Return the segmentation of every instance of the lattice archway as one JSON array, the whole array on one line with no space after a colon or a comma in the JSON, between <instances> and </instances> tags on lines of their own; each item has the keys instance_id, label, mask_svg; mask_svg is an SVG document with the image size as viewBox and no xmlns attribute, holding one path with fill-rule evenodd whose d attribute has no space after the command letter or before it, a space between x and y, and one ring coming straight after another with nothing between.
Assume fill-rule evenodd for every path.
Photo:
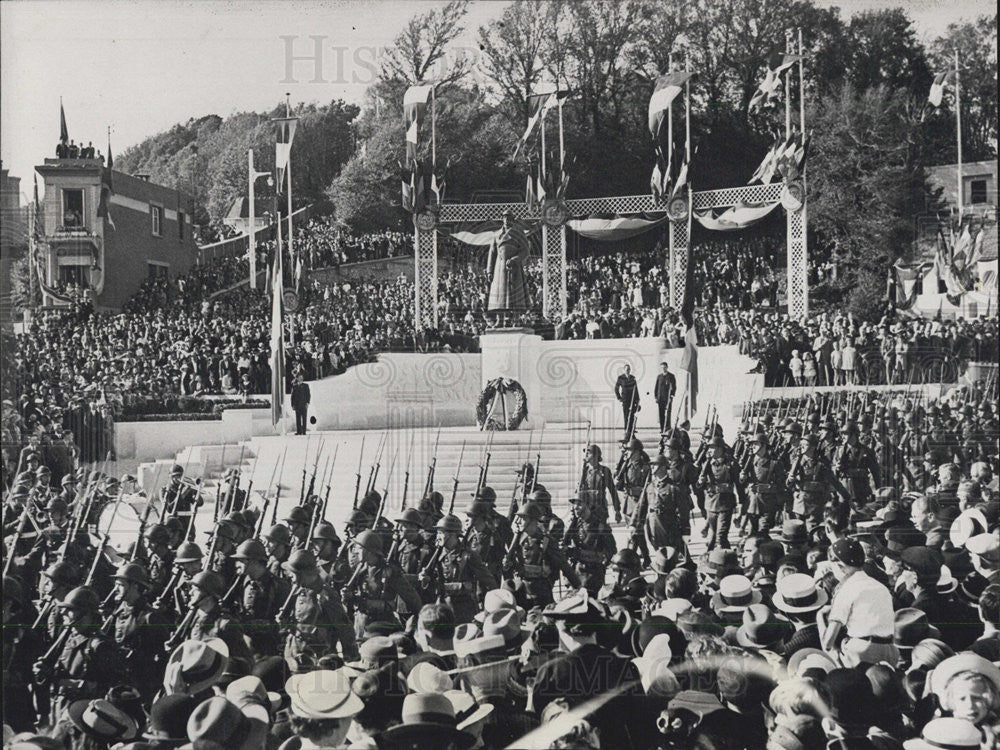
<instances>
[{"instance_id":1,"label":"lattice archway","mask_svg":"<svg viewBox=\"0 0 1000 750\"><path fill-rule=\"evenodd\" d=\"M438 207L436 221L431 213L417 216L414 241L415 283L415 328L437 327L438 264L437 259L437 223L498 221L508 212L516 219L541 220L540 214L525 203L469 203L465 204L444 204ZM567 229L565 225L554 227L542 225L542 316L555 323L567 316L567 269L566 265ZM804 318L808 313L807 244L806 240L807 214L804 198L799 210L787 210L787 266L788 314L794 318ZM770 205L781 203L786 186L784 182L693 192L691 201L692 209L698 211L730 207L737 204ZM612 197L571 199L565 202L568 216L584 216L594 213L632 215L666 211L666 204L650 194ZM683 299L690 240L687 216L669 222L669 243L670 296L672 307L679 309Z\"/></svg>"}]
</instances>

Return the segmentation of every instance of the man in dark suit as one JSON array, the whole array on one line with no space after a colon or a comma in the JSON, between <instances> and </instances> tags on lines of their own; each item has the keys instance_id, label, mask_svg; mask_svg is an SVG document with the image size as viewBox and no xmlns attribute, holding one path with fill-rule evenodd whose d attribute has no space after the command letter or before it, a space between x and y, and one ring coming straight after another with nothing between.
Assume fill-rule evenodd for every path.
<instances>
[{"instance_id":1,"label":"man in dark suit","mask_svg":"<svg viewBox=\"0 0 1000 750\"><path fill-rule=\"evenodd\" d=\"M668 371L668 364L664 361L661 365L661 372L657 377L654 388L654 397L657 403L660 432L665 432L667 420L669 421L672 410L672 403L676 389L676 380L674 375Z\"/></svg>"},{"instance_id":2,"label":"man in dark suit","mask_svg":"<svg viewBox=\"0 0 1000 750\"><path fill-rule=\"evenodd\" d=\"M307 415L311 396L308 384L304 382L301 375L296 375L294 379L291 395L291 403L295 412L296 422L296 435L306 435Z\"/></svg>"},{"instance_id":3,"label":"man in dark suit","mask_svg":"<svg viewBox=\"0 0 1000 750\"><path fill-rule=\"evenodd\" d=\"M638 388L636 378L632 375L630 364L625 364L623 373L617 379L615 387L615 396L622 404L625 427L624 441L628 441L634 432L635 414L639 407L638 398Z\"/></svg>"}]
</instances>

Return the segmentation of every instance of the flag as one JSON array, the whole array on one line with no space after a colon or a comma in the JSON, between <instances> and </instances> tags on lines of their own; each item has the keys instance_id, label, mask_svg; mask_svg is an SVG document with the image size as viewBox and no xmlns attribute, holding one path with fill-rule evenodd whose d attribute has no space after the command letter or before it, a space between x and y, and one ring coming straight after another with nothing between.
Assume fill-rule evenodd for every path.
<instances>
[{"instance_id":1,"label":"flag","mask_svg":"<svg viewBox=\"0 0 1000 750\"><path fill-rule=\"evenodd\" d=\"M527 142L530 136L547 109L547 105L548 99L556 92L548 92L546 93L529 95L527 103L529 118L526 128L518 143L514 153L514 158L516 158L521 149Z\"/></svg>"},{"instance_id":2,"label":"flag","mask_svg":"<svg viewBox=\"0 0 1000 750\"><path fill-rule=\"evenodd\" d=\"M752 113L777 95L781 86L781 75L795 63L803 59L802 55L774 52L768 58L765 76L750 101L748 111Z\"/></svg>"},{"instance_id":3,"label":"flag","mask_svg":"<svg viewBox=\"0 0 1000 750\"><path fill-rule=\"evenodd\" d=\"M303 262L301 254L299 254L296 259L295 268L295 283L296 291L300 290L301 284L301 279L303 271Z\"/></svg>"},{"instance_id":4,"label":"flag","mask_svg":"<svg viewBox=\"0 0 1000 750\"><path fill-rule=\"evenodd\" d=\"M684 338L685 346L681 361L680 368L688 373L689 381L688 391L690 402L690 413L694 414L697 410L698 378L698 338L694 320L694 274L695 258L689 250L685 275L684 295L680 313L686 329Z\"/></svg>"},{"instance_id":5,"label":"flag","mask_svg":"<svg viewBox=\"0 0 1000 750\"><path fill-rule=\"evenodd\" d=\"M275 162L276 188L277 194L283 194L285 190L284 181L285 174L290 158L290 153L298 119L293 117L274 119L276 127Z\"/></svg>"},{"instance_id":6,"label":"flag","mask_svg":"<svg viewBox=\"0 0 1000 750\"><path fill-rule=\"evenodd\" d=\"M944 94L951 77L953 71L949 71L937 74L934 79L929 90L928 101L931 106L936 107L940 107L942 103Z\"/></svg>"},{"instance_id":7,"label":"flag","mask_svg":"<svg viewBox=\"0 0 1000 750\"><path fill-rule=\"evenodd\" d=\"M63 105L60 99L60 142L64 145L68 144L69 140L68 131Z\"/></svg>"},{"instance_id":8,"label":"flag","mask_svg":"<svg viewBox=\"0 0 1000 750\"><path fill-rule=\"evenodd\" d=\"M780 141L775 141L769 149L764 158L747 183L749 185L757 181L764 182L764 175L769 173L773 176L773 169L771 165L777 154L781 143Z\"/></svg>"},{"instance_id":9,"label":"flag","mask_svg":"<svg viewBox=\"0 0 1000 750\"><path fill-rule=\"evenodd\" d=\"M97 211L97 216L106 218L112 230L116 230L116 226L110 213L110 198L114 194L112 173L113 167L113 159L109 137L108 146L108 157L106 166L102 168L101 185L101 190L99 204Z\"/></svg>"},{"instance_id":10,"label":"flag","mask_svg":"<svg viewBox=\"0 0 1000 750\"><path fill-rule=\"evenodd\" d=\"M279 244L275 251L274 266L272 277L272 305L270 350L271 354L271 406L272 426L277 425L282 416L284 392L284 352L282 322L283 318L283 297L281 248Z\"/></svg>"},{"instance_id":11,"label":"flag","mask_svg":"<svg viewBox=\"0 0 1000 750\"><path fill-rule=\"evenodd\" d=\"M424 117L432 91L433 85L422 85L409 86L404 94L403 103L403 116L406 129L406 154L408 160L415 160L417 156L417 150L419 139L419 129Z\"/></svg>"},{"instance_id":12,"label":"flag","mask_svg":"<svg viewBox=\"0 0 1000 750\"><path fill-rule=\"evenodd\" d=\"M682 165L674 184L671 194L672 198L680 194L680 191L687 185L689 165L686 158L682 164Z\"/></svg>"},{"instance_id":13,"label":"flag","mask_svg":"<svg viewBox=\"0 0 1000 750\"><path fill-rule=\"evenodd\" d=\"M532 170L529 166L528 176L527 174L526 182L525 203L529 206L535 205L537 201L534 188L534 179L532 174Z\"/></svg>"},{"instance_id":14,"label":"flag","mask_svg":"<svg viewBox=\"0 0 1000 750\"><path fill-rule=\"evenodd\" d=\"M648 111L648 126L654 141L658 136L666 113L669 109L673 101L682 91L685 83L691 79L693 73L682 71L678 71L659 76L656 80L653 92L650 99Z\"/></svg>"},{"instance_id":15,"label":"flag","mask_svg":"<svg viewBox=\"0 0 1000 750\"><path fill-rule=\"evenodd\" d=\"M981 226L974 240L967 264L970 269L980 261L983 255L985 235L985 227Z\"/></svg>"}]
</instances>

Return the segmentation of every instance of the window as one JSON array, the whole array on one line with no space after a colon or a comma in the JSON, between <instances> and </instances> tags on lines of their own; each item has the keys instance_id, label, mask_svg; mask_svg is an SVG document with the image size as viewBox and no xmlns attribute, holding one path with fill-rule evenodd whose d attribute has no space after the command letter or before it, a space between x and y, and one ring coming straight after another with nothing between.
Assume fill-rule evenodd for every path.
<instances>
[{"instance_id":1,"label":"window","mask_svg":"<svg viewBox=\"0 0 1000 750\"><path fill-rule=\"evenodd\" d=\"M987 182L984 178L970 181L970 204L982 204L987 202Z\"/></svg>"},{"instance_id":2,"label":"window","mask_svg":"<svg viewBox=\"0 0 1000 750\"><path fill-rule=\"evenodd\" d=\"M158 237L162 235L163 211L162 207L154 205L150 207L151 223L151 230L153 235Z\"/></svg>"},{"instance_id":3,"label":"window","mask_svg":"<svg viewBox=\"0 0 1000 750\"><path fill-rule=\"evenodd\" d=\"M161 264L152 262L148 262L148 277L151 279L163 279L167 278L168 268L167 264Z\"/></svg>"},{"instance_id":4,"label":"window","mask_svg":"<svg viewBox=\"0 0 1000 750\"><path fill-rule=\"evenodd\" d=\"M67 228L82 228L84 225L84 193L83 189L62 189L63 207L63 226Z\"/></svg>"},{"instance_id":5,"label":"window","mask_svg":"<svg viewBox=\"0 0 1000 750\"><path fill-rule=\"evenodd\" d=\"M183 241L184 237L184 227L186 218L184 213L178 211L177 215L178 233L178 239Z\"/></svg>"}]
</instances>

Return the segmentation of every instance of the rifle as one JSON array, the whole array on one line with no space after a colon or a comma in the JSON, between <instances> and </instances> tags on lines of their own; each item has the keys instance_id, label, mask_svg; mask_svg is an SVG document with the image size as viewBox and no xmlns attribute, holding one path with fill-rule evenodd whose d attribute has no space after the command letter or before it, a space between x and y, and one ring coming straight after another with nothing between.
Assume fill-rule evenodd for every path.
<instances>
[{"instance_id":1,"label":"rifle","mask_svg":"<svg viewBox=\"0 0 1000 750\"><path fill-rule=\"evenodd\" d=\"M533 429L529 434L529 442L527 448L526 460L516 472L518 479L512 492L512 497L508 514L508 520L512 521L516 515L518 504L518 497L519 493L523 499L527 481L527 467L530 462L531 444L533 437Z\"/></svg>"},{"instance_id":2,"label":"rifle","mask_svg":"<svg viewBox=\"0 0 1000 750\"><path fill-rule=\"evenodd\" d=\"M361 478L361 470L363 459L365 436L363 434L361 446L359 453L358 466L356 474L356 481L354 493L353 508L355 511L358 506L359 493Z\"/></svg>"},{"instance_id":3,"label":"rifle","mask_svg":"<svg viewBox=\"0 0 1000 750\"><path fill-rule=\"evenodd\" d=\"M143 544L145 528L152 509L152 501L147 501L146 507L140 520L139 528L136 539L133 545L129 560L134 561L137 557L140 550Z\"/></svg>"},{"instance_id":4,"label":"rifle","mask_svg":"<svg viewBox=\"0 0 1000 750\"><path fill-rule=\"evenodd\" d=\"M540 451L544 436L545 427L543 423L539 440L539 443L536 450L536 459L532 471L532 484L531 491L534 492L536 488L540 469ZM525 495L522 491L522 497Z\"/></svg>"},{"instance_id":5,"label":"rifle","mask_svg":"<svg viewBox=\"0 0 1000 750\"><path fill-rule=\"evenodd\" d=\"M285 460L287 453L287 445L282 452L280 463L280 468L278 471L277 483L275 485L275 504L272 513L272 525L277 524L277 514L280 497L281 482Z\"/></svg>"},{"instance_id":6,"label":"rifle","mask_svg":"<svg viewBox=\"0 0 1000 750\"><path fill-rule=\"evenodd\" d=\"M307 491L305 489L304 496L306 500L311 497L315 488L315 483L320 457L322 453L324 442L321 437L320 444L316 454L313 468ZM305 467L303 470L305 476Z\"/></svg>"},{"instance_id":7,"label":"rifle","mask_svg":"<svg viewBox=\"0 0 1000 750\"><path fill-rule=\"evenodd\" d=\"M491 452L492 442L496 431L491 431L484 447L484 453L479 465L480 470L475 491L473 497L478 497L486 483L491 457Z\"/></svg>"},{"instance_id":8,"label":"rifle","mask_svg":"<svg viewBox=\"0 0 1000 750\"><path fill-rule=\"evenodd\" d=\"M188 633L193 623L194 618L198 611L198 608L192 606L187 613L170 638L165 642L164 648L167 653L171 652L186 639Z\"/></svg>"},{"instance_id":9,"label":"rifle","mask_svg":"<svg viewBox=\"0 0 1000 750\"><path fill-rule=\"evenodd\" d=\"M366 497L374 488L380 471L382 458L387 442L387 431L383 433L380 444L376 454L376 461L371 468L365 493Z\"/></svg>"},{"instance_id":10,"label":"rifle","mask_svg":"<svg viewBox=\"0 0 1000 750\"><path fill-rule=\"evenodd\" d=\"M339 451L339 442L335 447L334 452L326 478L324 499L323 500L321 517L325 518L328 506L328 503L331 490L331 482L336 461Z\"/></svg>"},{"instance_id":11,"label":"rifle","mask_svg":"<svg viewBox=\"0 0 1000 750\"><path fill-rule=\"evenodd\" d=\"M431 462L428 469L428 473L424 488L423 497L428 496L433 490L434 477L435 475L438 450L441 432L441 428L439 424Z\"/></svg>"},{"instance_id":12,"label":"rifle","mask_svg":"<svg viewBox=\"0 0 1000 750\"><path fill-rule=\"evenodd\" d=\"M386 503L391 478L396 462L397 453L394 453L393 458L386 476L385 484L376 515L372 524L372 529L375 529L379 521L382 517Z\"/></svg>"},{"instance_id":13,"label":"rifle","mask_svg":"<svg viewBox=\"0 0 1000 750\"><path fill-rule=\"evenodd\" d=\"M221 481L217 483L216 494L216 500L214 510L214 522L218 523L221 507L220 499L221 491ZM224 473L225 465L225 456L226 446L224 443L221 461L221 466ZM231 493L231 487L227 489L227 514L229 504L228 499Z\"/></svg>"},{"instance_id":14,"label":"rifle","mask_svg":"<svg viewBox=\"0 0 1000 750\"><path fill-rule=\"evenodd\" d=\"M259 537L262 532L264 522L270 501L270 498L265 496L263 499L263 505L260 513L257 519L254 535L254 537Z\"/></svg>"},{"instance_id":15,"label":"rifle","mask_svg":"<svg viewBox=\"0 0 1000 750\"><path fill-rule=\"evenodd\" d=\"M587 467L586 458L581 469L581 474L577 490L577 497L584 490ZM588 421L588 425L585 443L585 451L590 449L590 438L592 426L592 422Z\"/></svg>"},{"instance_id":16,"label":"rifle","mask_svg":"<svg viewBox=\"0 0 1000 750\"><path fill-rule=\"evenodd\" d=\"M305 496L307 468L306 463L308 456L309 441L311 440L311 434L307 439L305 455L305 459L302 470L302 479L300 485L300 496L299 505L302 505Z\"/></svg>"},{"instance_id":17,"label":"rifle","mask_svg":"<svg viewBox=\"0 0 1000 750\"><path fill-rule=\"evenodd\" d=\"M177 485L172 502L164 493L163 505L160 511L158 522L163 525L169 509L172 514L179 497L182 485L178 479ZM182 476L186 475L187 469L191 456L191 452L189 449L182 471Z\"/></svg>"},{"instance_id":18,"label":"rifle","mask_svg":"<svg viewBox=\"0 0 1000 750\"><path fill-rule=\"evenodd\" d=\"M180 581L182 574L182 570L176 569L158 598L151 605L154 610L162 610L169 596L173 594L174 589Z\"/></svg>"},{"instance_id":19,"label":"rifle","mask_svg":"<svg viewBox=\"0 0 1000 750\"><path fill-rule=\"evenodd\" d=\"M459 477L463 460L466 441L464 439L461 448L460 455L453 481L453 485L451 497L448 508L448 514L451 515L454 509L454 505L457 493L459 481Z\"/></svg>"},{"instance_id":20,"label":"rifle","mask_svg":"<svg viewBox=\"0 0 1000 750\"><path fill-rule=\"evenodd\" d=\"M189 518L188 525L184 538L189 540L193 538L194 530L194 524L198 510L199 505L198 501L192 506ZM201 479L197 478L195 482L199 487L199 496L200 494L200 483Z\"/></svg>"},{"instance_id":21,"label":"rifle","mask_svg":"<svg viewBox=\"0 0 1000 750\"><path fill-rule=\"evenodd\" d=\"M107 544L111 533L111 528L121 503L123 495L122 489L119 490L111 516L108 522L108 526L98 546L88 573L83 585L88 587L91 583L95 574L98 563L101 558L104 548Z\"/></svg>"},{"instance_id":22,"label":"rifle","mask_svg":"<svg viewBox=\"0 0 1000 750\"><path fill-rule=\"evenodd\" d=\"M220 606L226 606L233 595L239 588L246 578L246 572L237 576L229 589L225 593L220 601Z\"/></svg>"},{"instance_id":23,"label":"rifle","mask_svg":"<svg viewBox=\"0 0 1000 750\"><path fill-rule=\"evenodd\" d=\"M254 477L258 460L260 455L259 451L255 456L250 472L250 477L246 491L246 495L247 503L249 503L252 489L254 481Z\"/></svg>"},{"instance_id":24,"label":"rifle","mask_svg":"<svg viewBox=\"0 0 1000 750\"><path fill-rule=\"evenodd\" d=\"M404 479L400 511L405 510L406 506L406 500L410 476L410 471L414 442L415 432L411 432L411 438L408 450Z\"/></svg>"},{"instance_id":25,"label":"rifle","mask_svg":"<svg viewBox=\"0 0 1000 750\"><path fill-rule=\"evenodd\" d=\"M29 503L26 502L20 518L17 530L11 542L6 561L4 562L3 573L4 578L8 575L15 556L15 553L26 523L29 510Z\"/></svg>"}]
</instances>

